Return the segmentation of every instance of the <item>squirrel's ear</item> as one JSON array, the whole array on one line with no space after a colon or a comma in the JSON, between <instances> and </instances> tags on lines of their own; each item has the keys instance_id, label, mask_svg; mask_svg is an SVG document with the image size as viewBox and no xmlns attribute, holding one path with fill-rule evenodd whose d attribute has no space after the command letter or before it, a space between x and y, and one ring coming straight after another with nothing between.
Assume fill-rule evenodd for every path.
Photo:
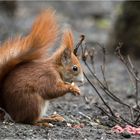
<instances>
[{"instance_id":1,"label":"squirrel's ear","mask_svg":"<svg viewBox=\"0 0 140 140\"><path fill-rule=\"evenodd\" d=\"M70 29L66 29L64 32L63 37L62 45L66 46L65 47L70 49L71 51L72 52L73 52L74 46L74 41L72 31Z\"/></svg>"},{"instance_id":2,"label":"squirrel's ear","mask_svg":"<svg viewBox=\"0 0 140 140\"><path fill-rule=\"evenodd\" d=\"M63 32L62 46L64 48L62 53L61 56L61 61L63 65L69 64L71 60L71 54L72 56L74 42L73 41L73 35L70 29L65 29L64 34Z\"/></svg>"},{"instance_id":3,"label":"squirrel's ear","mask_svg":"<svg viewBox=\"0 0 140 140\"><path fill-rule=\"evenodd\" d=\"M62 53L61 55L61 59L62 65L66 65L70 63L71 61L71 52L70 48L65 48Z\"/></svg>"}]
</instances>

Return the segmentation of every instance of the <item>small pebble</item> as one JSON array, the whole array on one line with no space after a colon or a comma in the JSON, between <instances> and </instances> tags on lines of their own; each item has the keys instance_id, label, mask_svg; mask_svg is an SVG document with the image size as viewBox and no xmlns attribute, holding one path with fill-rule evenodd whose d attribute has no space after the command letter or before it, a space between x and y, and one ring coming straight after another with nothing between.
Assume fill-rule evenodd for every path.
<instances>
[{"instance_id":1,"label":"small pebble","mask_svg":"<svg viewBox=\"0 0 140 140\"><path fill-rule=\"evenodd\" d=\"M131 134L127 132L123 132L122 135L124 138L131 138Z\"/></svg>"}]
</instances>

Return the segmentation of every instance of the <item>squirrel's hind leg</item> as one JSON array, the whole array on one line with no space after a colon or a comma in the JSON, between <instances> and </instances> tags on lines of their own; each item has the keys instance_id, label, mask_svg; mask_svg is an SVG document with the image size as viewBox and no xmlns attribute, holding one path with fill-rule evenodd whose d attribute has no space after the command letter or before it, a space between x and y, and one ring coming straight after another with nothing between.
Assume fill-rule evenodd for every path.
<instances>
[{"instance_id":1,"label":"squirrel's hind leg","mask_svg":"<svg viewBox=\"0 0 140 140\"><path fill-rule=\"evenodd\" d=\"M43 117L36 121L39 122L50 122L48 123L55 122L63 122L65 120L61 115L57 114L53 114L53 115L45 117Z\"/></svg>"},{"instance_id":2,"label":"squirrel's hind leg","mask_svg":"<svg viewBox=\"0 0 140 140\"><path fill-rule=\"evenodd\" d=\"M54 126L50 123L59 122L63 122L65 120L61 115L57 114L53 114L53 115L46 117L39 118L34 124L34 125L41 126L51 127Z\"/></svg>"}]
</instances>

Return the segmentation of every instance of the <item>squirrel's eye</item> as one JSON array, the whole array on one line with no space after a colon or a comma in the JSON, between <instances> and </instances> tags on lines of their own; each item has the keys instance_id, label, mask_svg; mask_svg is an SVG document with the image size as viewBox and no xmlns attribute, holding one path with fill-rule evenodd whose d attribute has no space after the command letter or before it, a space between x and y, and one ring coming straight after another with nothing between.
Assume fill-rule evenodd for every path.
<instances>
[{"instance_id":1,"label":"squirrel's eye","mask_svg":"<svg viewBox=\"0 0 140 140\"><path fill-rule=\"evenodd\" d=\"M78 71L78 68L75 64L72 69L74 70L72 71Z\"/></svg>"}]
</instances>

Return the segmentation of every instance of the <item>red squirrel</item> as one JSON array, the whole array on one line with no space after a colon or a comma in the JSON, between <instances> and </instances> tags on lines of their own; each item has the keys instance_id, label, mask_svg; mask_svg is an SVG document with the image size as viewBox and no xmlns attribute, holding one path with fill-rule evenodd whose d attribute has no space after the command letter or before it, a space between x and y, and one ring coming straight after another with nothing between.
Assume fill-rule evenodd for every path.
<instances>
[{"instance_id":1,"label":"red squirrel","mask_svg":"<svg viewBox=\"0 0 140 140\"><path fill-rule=\"evenodd\" d=\"M71 31L67 30L63 33L62 40L60 47L54 52L52 56L48 57L44 60L42 57L50 47L52 47L54 42L55 42L59 32L59 29L55 13L52 9L48 9L40 14L35 21L32 27L31 31L27 36L23 37L18 37L14 39L9 40L2 44L1 43L0 52L0 100L2 108L4 108L15 122L33 124L40 121L46 111L48 101L55 98L62 96L70 92L76 95L80 95L80 89L75 85L70 83L73 81L83 81L83 75L80 63L76 56L73 54L74 46L73 35Z\"/></svg>"}]
</instances>

